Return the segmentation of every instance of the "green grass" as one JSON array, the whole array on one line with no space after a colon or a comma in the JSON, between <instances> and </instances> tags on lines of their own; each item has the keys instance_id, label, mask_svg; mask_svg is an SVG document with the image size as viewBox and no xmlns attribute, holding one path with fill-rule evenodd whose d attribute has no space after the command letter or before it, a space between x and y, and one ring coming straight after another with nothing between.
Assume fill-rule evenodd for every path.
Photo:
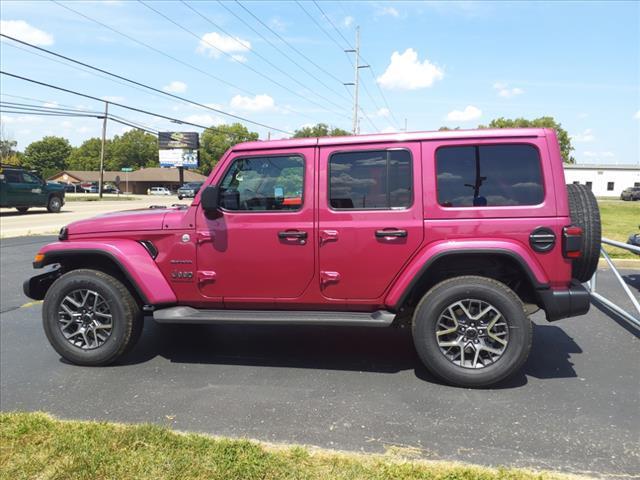
<instances>
[{"instance_id":1,"label":"green grass","mask_svg":"<svg viewBox=\"0 0 640 480\"><path fill-rule=\"evenodd\" d=\"M640 202L623 201L619 200L598 199L602 223L602 236L611 239L620 241L626 243L630 234L639 232L638 227L640 224ZM605 249L609 255L615 258L640 258L632 252L610 246L606 246Z\"/></svg>"},{"instance_id":2,"label":"green grass","mask_svg":"<svg viewBox=\"0 0 640 480\"><path fill-rule=\"evenodd\" d=\"M129 196L120 196L112 195L104 196L101 200L98 194L94 194L92 195L65 195L65 202L85 201L89 202L94 201L124 201L137 200L137 198Z\"/></svg>"},{"instance_id":3,"label":"green grass","mask_svg":"<svg viewBox=\"0 0 640 480\"><path fill-rule=\"evenodd\" d=\"M537 473L519 469L495 469L442 462L414 460L395 452L384 455L348 454L293 446L278 446L263 444L254 441L214 438L202 435L176 433L164 427L149 425L126 425L100 422L60 421L42 413L2 413L0 417L0 478L9 480L30 479L106 479L257 480L294 479L317 480L391 479L494 480L544 480L570 478L566 475L547 472Z\"/></svg>"}]
</instances>

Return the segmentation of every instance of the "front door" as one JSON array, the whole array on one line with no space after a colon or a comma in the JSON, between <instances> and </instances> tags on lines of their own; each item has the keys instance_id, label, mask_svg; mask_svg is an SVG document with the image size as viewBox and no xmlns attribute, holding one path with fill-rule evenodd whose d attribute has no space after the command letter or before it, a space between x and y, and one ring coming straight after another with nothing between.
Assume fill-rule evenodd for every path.
<instances>
[{"instance_id":1,"label":"front door","mask_svg":"<svg viewBox=\"0 0 640 480\"><path fill-rule=\"evenodd\" d=\"M421 147L419 143L407 143L398 148L398 144L383 144L372 147L353 146L345 147L323 147L320 151L319 232L320 286L323 296L330 299L352 299L357 300L376 299L381 297L394 278L422 243L424 226L421 181Z\"/></svg>"},{"instance_id":2,"label":"front door","mask_svg":"<svg viewBox=\"0 0 640 480\"><path fill-rule=\"evenodd\" d=\"M314 148L304 148L293 151L271 151L262 155L236 155L231 158L225 171L216 181L220 191L220 212L208 216L199 207L197 215L197 280L201 294L206 298L223 298L225 305L242 308L243 304L269 304L276 298L296 298L302 295L313 279L315 270L314 259Z\"/></svg>"}]
</instances>

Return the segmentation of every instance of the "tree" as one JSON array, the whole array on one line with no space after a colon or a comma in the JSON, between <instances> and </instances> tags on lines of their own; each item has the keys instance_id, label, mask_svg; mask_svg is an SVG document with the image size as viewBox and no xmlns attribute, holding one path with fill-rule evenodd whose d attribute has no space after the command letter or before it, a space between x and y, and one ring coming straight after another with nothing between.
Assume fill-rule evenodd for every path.
<instances>
[{"instance_id":1,"label":"tree","mask_svg":"<svg viewBox=\"0 0 640 480\"><path fill-rule=\"evenodd\" d=\"M17 142L14 140L4 139L0 139L0 157L4 163L6 158L12 157L16 153L15 147L17 146Z\"/></svg>"},{"instance_id":2,"label":"tree","mask_svg":"<svg viewBox=\"0 0 640 480\"><path fill-rule=\"evenodd\" d=\"M155 167L159 166L158 142L156 136L136 129L128 131L121 135L115 135L112 140L111 145L111 155L109 161L105 161L105 168L112 170L119 170L123 167L131 167L135 168L146 167Z\"/></svg>"},{"instance_id":3,"label":"tree","mask_svg":"<svg viewBox=\"0 0 640 480\"><path fill-rule=\"evenodd\" d=\"M316 137L337 136L347 136L352 134L345 130L335 127L331 127L324 123L319 123L313 126L306 126L299 129L295 131L293 137L296 138Z\"/></svg>"},{"instance_id":4,"label":"tree","mask_svg":"<svg viewBox=\"0 0 640 480\"><path fill-rule=\"evenodd\" d=\"M226 151L233 146L239 143L258 140L259 134L255 132L251 132L243 125L239 123L234 123L229 125L214 126L206 129L202 134L200 138L200 170L203 174L208 175Z\"/></svg>"},{"instance_id":5,"label":"tree","mask_svg":"<svg viewBox=\"0 0 640 480\"><path fill-rule=\"evenodd\" d=\"M67 161L67 168L73 170L99 170L101 146L101 139L96 136L85 141L79 147L74 148ZM105 145L105 166L110 164L111 154L111 140L106 140Z\"/></svg>"},{"instance_id":6,"label":"tree","mask_svg":"<svg viewBox=\"0 0 640 480\"><path fill-rule=\"evenodd\" d=\"M555 130L557 135L562 157L565 163L575 163L575 159L570 155L574 148L571 143L570 137L568 133L553 117L546 116L530 120L522 118L510 119L500 118L492 120L488 126L481 125L477 128L525 128L529 127L542 128L551 128Z\"/></svg>"},{"instance_id":7,"label":"tree","mask_svg":"<svg viewBox=\"0 0 640 480\"><path fill-rule=\"evenodd\" d=\"M72 148L68 140L64 138L53 136L44 136L41 140L33 142L27 146L24 153L23 166L34 170L40 174L43 178L47 178L55 173L65 169L67 160L72 150Z\"/></svg>"}]
</instances>

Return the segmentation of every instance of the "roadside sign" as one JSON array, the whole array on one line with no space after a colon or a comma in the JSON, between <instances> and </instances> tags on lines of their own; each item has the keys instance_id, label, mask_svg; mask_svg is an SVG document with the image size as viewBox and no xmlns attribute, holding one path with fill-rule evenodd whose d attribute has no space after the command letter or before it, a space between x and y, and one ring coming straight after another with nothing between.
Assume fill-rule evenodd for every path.
<instances>
[{"instance_id":1,"label":"roadside sign","mask_svg":"<svg viewBox=\"0 0 640 480\"><path fill-rule=\"evenodd\" d=\"M173 167L196 168L198 165L198 154L197 150L185 149L165 149L159 151L159 159L161 167Z\"/></svg>"},{"instance_id":2,"label":"roadside sign","mask_svg":"<svg viewBox=\"0 0 640 480\"><path fill-rule=\"evenodd\" d=\"M121 168L121 171L124 172L132 172L133 170L133 168L129 167L125 167Z\"/></svg>"},{"instance_id":3,"label":"roadside sign","mask_svg":"<svg viewBox=\"0 0 640 480\"><path fill-rule=\"evenodd\" d=\"M159 132L158 140L160 149L171 149L175 148L182 149L188 149L195 150L199 148L199 136L197 132Z\"/></svg>"}]
</instances>

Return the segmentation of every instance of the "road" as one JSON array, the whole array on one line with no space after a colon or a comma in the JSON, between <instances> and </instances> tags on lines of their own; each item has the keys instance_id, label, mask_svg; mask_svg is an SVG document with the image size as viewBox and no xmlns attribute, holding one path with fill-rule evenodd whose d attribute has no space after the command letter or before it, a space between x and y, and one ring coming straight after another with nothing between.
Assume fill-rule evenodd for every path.
<instances>
[{"instance_id":1,"label":"road","mask_svg":"<svg viewBox=\"0 0 640 480\"><path fill-rule=\"evenodd\" d=\"M640 344L637 330L593 307L588 315L549 324L536 313L533 350L522 374L494 390L471 390L448 387L435 381L419 363L407 330L311 327L159 326L149 319L138 347L119 365L100 368L77 367L63 362L47 343L41 327L41 304L22 306L29 300L21 295L20 282L30 274L30 261L37 248L53 238L33 237L1 241L0 404L2 410L44 410L64 418L96 419L125 422L153 422L181 430L289 443L299 443L344 450L379 452L392 445L419 448L424 458L449 459L482 464L520 466L593 474L610 478L640 474ZM603 274L599 279L599 288L619 301L611 275ZM640 289L640 272L624 271L636 294Z\"/></svg>"},{"instance_id":2,"label":"road","mask_svg":"<svg viewBox=\"0 0 640 480\"><path fill-rule=\"evenodd\" d=\"M32 208L25 214L21 214L14 209L0 208L0 238L4 238L28 235L52 233L58 232L61 227L71 222L92 217L99 214L123 210L128 210L140 208L146 208L151 205L170 205L176 203L191 203L188 199L179 201L176 196L135 196L133 200L113 200L107 197L102 201L67 201L60 212L56 214L49 213L43 208Z\"/></svg>"}]
</instances>

